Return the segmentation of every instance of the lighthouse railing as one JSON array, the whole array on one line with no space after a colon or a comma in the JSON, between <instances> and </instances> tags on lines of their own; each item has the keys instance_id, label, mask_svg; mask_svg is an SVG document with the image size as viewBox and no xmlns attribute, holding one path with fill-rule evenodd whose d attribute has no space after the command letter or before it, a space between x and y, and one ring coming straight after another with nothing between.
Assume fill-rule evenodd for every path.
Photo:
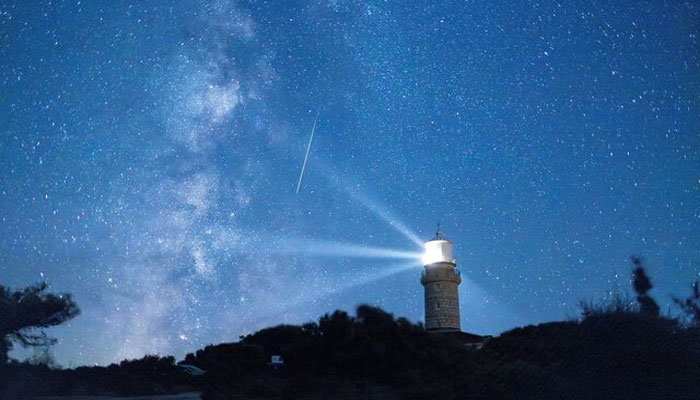
<instances>
[{"instance_id":1,"label":"lighthouse railing","mask_svg":"<svg viewBox=\"0 0 700 400\"><path fill-rule=\"evenodd\" d=\"M429 273L431 276L438 277L442 276L445 277L449 277L456 276L461 278L461 272L459 269L455 268L452 270L430 271L432 272ZM424 269L421 273L421 277L425 277L428 273L428 270Z\"/></svg>"}]
</instances>

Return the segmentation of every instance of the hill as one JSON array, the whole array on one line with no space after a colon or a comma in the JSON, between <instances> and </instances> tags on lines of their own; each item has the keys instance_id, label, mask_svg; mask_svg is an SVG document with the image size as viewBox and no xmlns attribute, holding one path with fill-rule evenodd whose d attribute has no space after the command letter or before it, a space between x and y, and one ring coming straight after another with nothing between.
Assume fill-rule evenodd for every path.
<instances>
[{"instance_id":1,"label":"hill","mask_svg":"<svg viewBox=\"0 0 700 400\"><path fill-rule=\"evenodd\" d=\"M32 394L98 394L131 395L172 393L181 391L200 390L204 400L255 398L300 399L425 399L439 397L449 399L700 399L700 329L665 317L654 317L623 308L594 311L577 320L554 322L514 329L489 340L479 349L465 344L460 336L428 333L422 327L377 308L364 305L358 307L354 317L340 310L325 315L317 321L298 326L282 325L261 330L236 342L209 346L185 357L184 362L208 371L203 377L190 377L176 368L174 359L151 356L106 367L82 367L71 370L57 370L17 363L8 365L1 375L0 392L7 398L24 398ZM285 362L284 368L274 369L268 364L272 354L283 355Z\"/></svg>"}]
</instances>

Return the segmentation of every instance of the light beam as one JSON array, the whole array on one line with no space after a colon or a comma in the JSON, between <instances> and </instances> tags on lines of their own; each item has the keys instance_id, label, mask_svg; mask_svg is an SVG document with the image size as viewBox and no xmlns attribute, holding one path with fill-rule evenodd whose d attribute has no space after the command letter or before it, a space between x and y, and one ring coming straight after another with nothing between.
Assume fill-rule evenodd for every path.
<instances>
[{"instance_id":1,"label":"light beam","mask_svg":"<svg viewBox=\"0 0 700 400\"><path fill-rule=\"evenodd\" d=\"M377 200L371 198L366 192L362 192L357 188L358 184L353 184L347 179L342 177L331 168L321 161L317 160L323 174L333 186L349 195L349 197L367 209L398 232L418 246L422 252L423 246L423 240L413 231L409 228L396 216Z\"/></svg>"},{"instance_id":2,"label":"light beam","mask_svg":"<svg viewBox=\"0 0 700 400\"><path fill-rule=\"evenodd\" d=\"M360 244L313 239L297 238L277 238L258 234L258 240L240 243L237 250L241 253L255 254L259 252L265 255L300 255L357 258L398 259L421 260L421 252L369 246Z\"/></svg>"}]
</instances>

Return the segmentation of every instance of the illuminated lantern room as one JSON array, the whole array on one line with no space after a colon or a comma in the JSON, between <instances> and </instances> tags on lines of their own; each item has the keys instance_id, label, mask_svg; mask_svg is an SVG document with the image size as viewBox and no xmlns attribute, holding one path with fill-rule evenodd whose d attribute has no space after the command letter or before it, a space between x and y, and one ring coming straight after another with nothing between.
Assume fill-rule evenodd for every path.
<instances>
[{"instance_id":1,"label":"illuminated lantern room","mask_svg":"<svg viewBox=\"0 0 700 400\"><path fill-rule=\"evenodd\" d=\"M423 265L427 266L432 264L441 263L448 263L455 264L455 261L452 256L452 242L446 239L438 227L438 229L434 238L424 243L424 252L422 257Z\"/></svg>"}]
</instances>

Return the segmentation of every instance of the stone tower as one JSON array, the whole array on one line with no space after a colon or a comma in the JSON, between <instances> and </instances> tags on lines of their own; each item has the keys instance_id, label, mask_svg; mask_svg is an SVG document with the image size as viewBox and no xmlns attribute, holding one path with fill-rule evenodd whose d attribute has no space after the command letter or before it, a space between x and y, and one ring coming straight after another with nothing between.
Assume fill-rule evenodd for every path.
<instances>
[{"instance_id":1,"label":"stone tower","mask_svg":"<svg viewBox=\"0 0 700 400\"><path fill-rule=\"evenodd\" d=\"M440 332L449 332L460 331L460 322L458 292L458 286L461 282L460 274L456 267L455 261L452 257L452 243L443 236L438 226L436 236L425 243L425 251L423 257L424 270L422 274L421 280L425 293L425 327L427 331Z\"/></svg>"}]
</instances>

